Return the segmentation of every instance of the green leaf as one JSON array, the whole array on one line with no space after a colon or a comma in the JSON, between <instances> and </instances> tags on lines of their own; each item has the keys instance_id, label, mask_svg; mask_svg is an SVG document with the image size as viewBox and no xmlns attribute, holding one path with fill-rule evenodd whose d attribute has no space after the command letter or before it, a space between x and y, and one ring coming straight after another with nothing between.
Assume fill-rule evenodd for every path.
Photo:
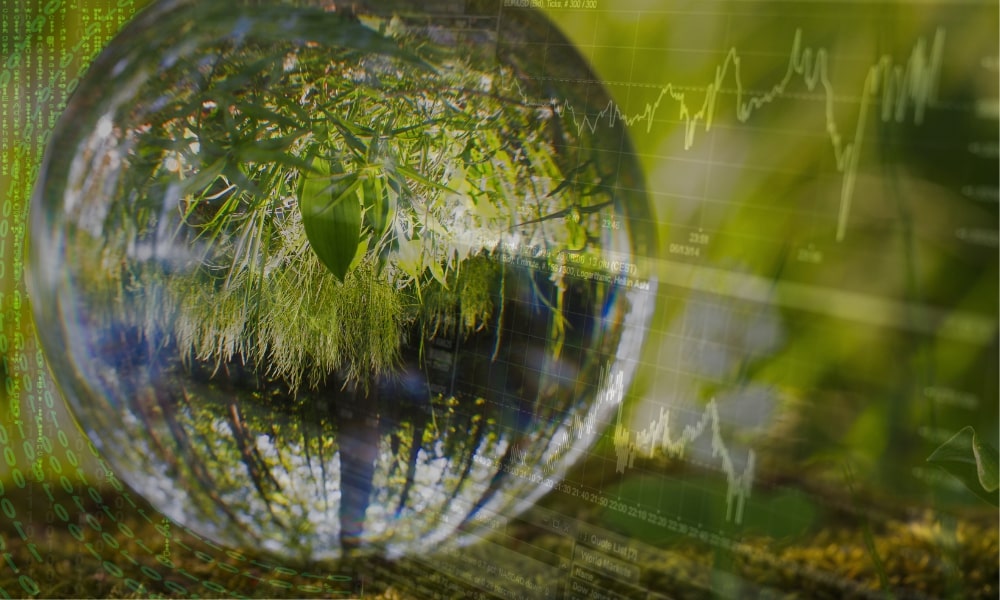
<instances>
[{"instance_id":1,"label":"green leaf","mask_svg":"<svg viewBox=\"0 0 1000 600\"><path fill-rule=\"evenodd\" d=\"M350 126L338 117L333 120L334 124L344 139L349 148L355 151L359 156L363 156L367 154L368 148L358 136L356 131Z\"/></svg>"},{"instance_id":2,"label":"green leaf","mask_svg":"<svg viewBox=\"0 0 1000 600\"><path fill-rule=\"evenodd\" d=\"M408 239L400 239L398 243L397 266L407 275L414 280L418 280L423 269L422 260L422 248L420 240Z\"/></svg>"},{"instance_id":3,"label":"green leaf","mask_svg":"<svg viewBox=\"0 0 1000 600\"><path fill-rule=\"evenodd\" d=\"M427 265L432 275L444 289L448 289L448 286L444 269L443 270L442 265L431 257Z\"/></svg>"},{"instance_id":4,"label":"green leaf","mask_svg":"<svg viewBox=\"0 0 1000 600\"><path fill-rule=\"evenodd\" d=\"M360 201L356 193L362 182L357 172L330 177L328 163L321 159L316 159L314 166L319 176L304 178L299 197L299 205L307 238L311 247L323 264L342 282L349 270L360 247L362 212Z\"/></svg>"},{"instance_id":5,"label":"green leaf","mask_svg":"<svg viewBox=\"0 0 1000 600\"><path fill-rule=\"evenodd\" d=\"M301 124L311 124L313 121L309 114L303 107L286 95L282 93L277 93L272 95L273 101L280 105L294 114Z\"/></svg>"},{"instance_id":6,"label":"green leaf","mask_svg":"<svg viewBox=\"0 0 1000 600\"><path fill-rule=\"evenodd\" d=\"M974 432L972 449L976 459L979 482L986 491L991 492L997 492L1000 487L1000 457L998 457L998 450L990 445L984 442Z\"/></svg>"},{"instance_id":7,"label":"green leaf","mask_svg":"<svg viewBox=\"0 0 1000 600\"><path fill-rule=\"evenodd\" d=\"M220 158L203 168L196 174L183 182L183 189L184 193L199 193L206 189L222 174L226 164L225 158Z\"/></svg>"},{"instance_id":8,"label":"green leaf","mask_svg":"<svg viewBox=\"0 0 1000 600\"><path fill-rule=\"evenodd\" d=\"M260 148L249 147L241 151L239 158L244 161L248 161L261 164L277 163L303 171L307 171L310 167L308 162L303 159L288 153Z\"/></svg>"},{"instance_id":9,"label":"green leaf","mask_svg":"<svg viewBox=\"0 0 1000 600\"><path fill-rule=\"evenodd\" d=\"M397 209L397 201L395 196L389 192L384 180L384 173L370 175L365 185L365 195L370 209L366 213L376 241L380 240L385 233L390 223L394 220Z\"/></svg>"},{"instance_id":10,"label":"green leaf","mask_svg":"<svg viewBox=\"0 0 1000 600\"><path fill-rule=\"evenodd\" d=\"M455 190L449 188L439 183L429 179L417 171L405 165L397 165L396 168L402 174L430 188L450 194L458 194Z\"/></svg>"},{"instance_id":11,"label":"green leaf","mask_svg":"<svg viewBox=\"0 0 1000 600\"><path fill-rule=\"evenodd\" d=\"M354 258L348 268L348 272L353 271L361 262L370 243L370 236L367 236L359 241Z\"/></svg>"},{"instance_id":12,"label":"green leaf","mask_svg":"<svg viewBox=\"0 0 1000 600\"><path fill-rule=\"evenodd\" d=\"M235 106L245 115L252 118L257 121L265 121L290 128L296 128L303 125L294 119L278 113L264 106L256 104L247 101L243 101Z\"/></svg>"},{"instance_id":13,"label":"green leaf","mask_svg":"<svg viewBox=\"0 0 1000 600\"><path fill-rule=\"evenodd\" d=\"M285 136L270 138L263 138L252 140L249 145L258 149L268 151L282 151L286 150L298 139L307 133L309 133L309 129L299 129Z\"/></svg>"},{"instance_id":14,"label":"green leaf","mask_svg":"<svg viewBox=\"0 0 1000 600\"><path fill-rule=\"evenodd\" d=\"M1000 506L1000 493L998 483L998 466L1000 462L997 449L979 439L974 429L970 426L966 426L938 448L928 457L927 461L940 467L957 478L971 491L984 500L996 506Z\"/></svg>"}]
</instances>

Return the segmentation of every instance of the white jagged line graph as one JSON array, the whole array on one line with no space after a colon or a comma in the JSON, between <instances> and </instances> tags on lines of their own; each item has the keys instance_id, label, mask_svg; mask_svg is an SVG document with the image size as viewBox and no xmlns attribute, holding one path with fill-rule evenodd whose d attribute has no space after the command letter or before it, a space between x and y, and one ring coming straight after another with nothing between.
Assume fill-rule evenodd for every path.
<instances>
[{"instance_id":1,"label":"white jagged line graph","mask_svg":"<svg viewBox=\"0 0 1000 600\"><path fill-rule=\"evenodd\" d=\"M622 424L622 414L620 405L614 432L613 444L617 458L616 471L620 474L633 467L635 458L640 455L651 457L659 452L681 459L689 445L709 430L711 434L712 457L721 459L721 470L726 474L727 486L726 502L727 506L726 519L741 524L746 501L751 495L755 469L755 453L751 448L748 452L747 461L742 473L737 473L729 450L722 437L719 416L716 402L713 398L707 405L699 421L685 427L676 439L670 438L670 410L661 406L658 417L644 430L633 432Z\"/></svg>"},{"instance_id":2,"label":"white jagged line graph","mask_svg":"<svg viewBox=\"0 0 1000 600\"><path fill-rule=\"evenodd\" d=\"M700 127L705 132L710 131L716 114L716 100L731 72L736 92L736 119L745 124L757 110L785 96L787 88L796 80L801 80L810 92L821 86L825 100L825 128L833 148L837 170L842 176L836 235L838 243L845 238L858 170L858 160L864 143L868 113L873 101L881 100L881 121L903 123L911 111L914 124L922 124L926 108L935 102L945 40L945 29L937 29L929 49L925 37L918 38L905 64L898 64L891 55L884 55L868 69L861 91L858 118L852 142L844 140L834 114L835 93L829 77L829 54L825 48L803 47L802 29L796 29L786 71L782 79L766 92L743 99L746 95L741 76L741 58L736 47L730 48L724 61L716 67L714 80L704 88L704 100L696 111L688 105L688 94L672 82L662 86L656 100L637 113L628 115L613 101L595 115L578 115L573 105L554 102L543 106L560 114L567 113L578 132L588 128L593 134L602 122L614 123L619 120L631 128L644 121L647 134L651 131L658 111L665 110L664 102L668 100L678 103L679 119L684 123L684 148L688 151L693 145Z\"/></svg>"},{"instance_id":3,"label":"white jagged line graph","mask_svg":"<svg viewBox=\"0 0 1000 600\"><path fill-rule=\"evenodd\" d=\"M606 404L617 405L620 410L625 393L624 369L617 369L612 374L612 367L609 363L600 372L595 403L587 412L585 416L574 415L570 424L560 432L552 441L552 450L542 464L547 473L553 470L557 460L565 449L572 445L573 440L588 439L599 432L598 423L598 415L602 412L601 407ZM515 449L512 452L512 458L522 466L528 466L528 454L524 451Z\"/></svg>"},{"instance_id":4,"label":"white jagged line graph","mask_svg":"<svg viewBox=\"0 0 1000 600\"><path fill-rule=\"evenodd\" d=\"M616 472L624 474L627 468L633 468L635 459L643 455L649 458L660 452L675 458L682 458L690 444L709 431L711 435L712 458L720 458L720 470L725 474L727 483L727 520L742 523L746 500L751 496L755 470L755 452L750 448L743 472L738 474L731 454L722 436L720 419L715 398L708 403L699 421L684 428L679 437L672 439L670 433L670 410L661 406L658 417L643 431L633 432L622 423L624 403L625 385L624 371L608 364L600 373L598 384L598 393L595 405L585 418L574 417L572 424L561 432L559 438L552 443L555 451L542 466L549 466L566 446L572 443L569 432L572 431L577 440L593 434L597 425L596 415L600 412L600 406L607 404L617 406L617 415L613 435L613 445L616 455ZM526 454L514 450L514 457L522 466L526 466Z\"/></svg>"}]
</instances>

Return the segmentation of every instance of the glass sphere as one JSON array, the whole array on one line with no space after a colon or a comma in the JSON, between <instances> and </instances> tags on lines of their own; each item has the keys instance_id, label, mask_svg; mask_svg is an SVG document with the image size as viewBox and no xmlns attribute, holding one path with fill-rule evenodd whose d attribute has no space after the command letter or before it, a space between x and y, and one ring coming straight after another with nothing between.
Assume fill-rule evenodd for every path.
<instances>
[{"instance_id":1,"label":"glass sphere","mask_svg":"<svg viewBox=\"0 0 1000 600\"><path fill-rule=\"evenodd\" d=\"M541 13L490 2L249 2L171 1L155 3L131 22L94 62L55 129L32 204L30 286L38 330L53 374L77 421L121 477L169 517L223 544L257 547L302 561L369 552L399 555L469 538L484 514L514 514L548 491L617 411L652 307L651 277L644 269L655 244L640 171L621 123L602 113L611 101L584 61Z\"/></svg>"}]
</instances>

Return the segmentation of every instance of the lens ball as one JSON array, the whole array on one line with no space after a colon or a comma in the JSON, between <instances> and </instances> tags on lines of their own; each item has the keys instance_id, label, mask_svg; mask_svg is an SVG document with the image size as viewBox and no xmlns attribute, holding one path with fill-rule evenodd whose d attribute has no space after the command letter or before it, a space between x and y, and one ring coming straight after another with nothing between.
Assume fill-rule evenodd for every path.
<instances>
[{"instance_id":1,"label":"lens ball","mask_svg":"<svg viewBox=\"0 0 1000 600\"><path fill-rule=\"evenodd\" d=\"M551 488L617 413L651 312L653 284L645 262L655 247L640 170L622 124L605 112L611 100L584 60L540 12L488 2L231 2L195 0L156 2L128 25L92 64L53 133L32 204L30 286L38 331L55 380L81 426L119 476L169 517L222 544L262 549L294 559L338 558L346 553L404 554L431 550L444 541L471 539L491 514L514 515Z\"/></svg>"}]
</instances>

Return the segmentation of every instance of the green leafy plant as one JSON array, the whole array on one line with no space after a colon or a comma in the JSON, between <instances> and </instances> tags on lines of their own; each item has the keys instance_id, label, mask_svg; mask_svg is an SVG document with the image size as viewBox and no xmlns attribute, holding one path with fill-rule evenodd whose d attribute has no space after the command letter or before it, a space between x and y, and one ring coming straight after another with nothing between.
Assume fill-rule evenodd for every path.
<instances>
[{"instance_id":1,"label":"green leafy plant","mask_svg":"<svg viewBox=\"0 0 1000 600\"><path fill-rule=\"evenodd\" d=\"M439 49L392 19L357 19L335 13L322 13L315 37L337 45L273 43L265 35L221 42L212 54L183 57L147 83L138 97L159 98L155 106L124 106L121 147L126 148L117 196L128 201L115 204L105 218L101 239L80 244L100 271L87 277L114 320L123 314L150 339L165 331L185 361L220 366L233 361L252 364L296 390L303 382L316 387L330 375L363 387L398 366L401 345L443 333L472 332L502 320L503 257L532 249L534 264L549 269L571 254L585 264L600 251L601 219L615 209L616 173L586 132L568 132L529 80L520 80L515 68ZM560 271L554 267L551 336L557 353L565 328L559 309L565 285ZM153 261L137 257L141 246L152 247Z\"/></svg>"},{"instance_id":2,"label":"green leafy plant","mask_svg":"<svg viewBox=\"0 0 1000 600\"><path fill-rule=\"evenodd\" d=\"M939 447L928 457L927 461L940 467L959 480L971 491L982 499L996 506L1000 506L1000 460L997 449L980 438L972 426L966 426Z\"/></svg>"}]
</instances>

